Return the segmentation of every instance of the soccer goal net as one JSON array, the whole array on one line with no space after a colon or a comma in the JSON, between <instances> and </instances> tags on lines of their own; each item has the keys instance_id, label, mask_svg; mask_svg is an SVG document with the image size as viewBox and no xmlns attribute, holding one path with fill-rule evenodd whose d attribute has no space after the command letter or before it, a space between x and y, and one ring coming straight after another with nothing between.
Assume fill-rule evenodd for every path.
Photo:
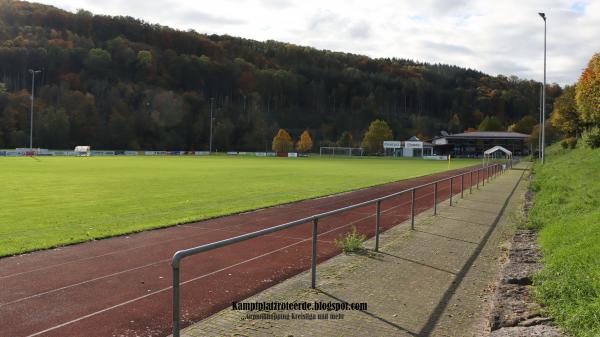
<instances>
[{"instance_id":1,"label":"soccer goal net","mask_svg":"<svg viewBox=\"0 0 600 337\"><path fill-rule=\"evenodd\" d=\"M332 157L337 156L344 156L348 157L355 156L363 156L363 150L362 148L340 147L320 147L320 156L328 156Z\"/></svg>"}]
</instances>

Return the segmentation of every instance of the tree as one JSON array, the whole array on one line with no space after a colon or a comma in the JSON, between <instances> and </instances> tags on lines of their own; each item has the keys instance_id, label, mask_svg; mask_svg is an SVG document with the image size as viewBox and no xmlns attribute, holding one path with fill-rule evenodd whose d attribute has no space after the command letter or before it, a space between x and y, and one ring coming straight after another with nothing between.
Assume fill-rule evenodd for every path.
<instances>
[{"instance_id":1,"label":"tree","mask_svg":"<svg viewBox=\"0 0 600 337\"><path fill-rule=\"evenodd\" d=\"M137 73L137 77L143 79L147 78L151 78L154 74L154 70L153 59L151 51L147 50L142 50L137 53L136 62Z\"/></svg>"},{"instance_id":2,"label":"tree","mask_svg":"<svg viewBox=\"0 0 600 337\"><path fill-rule=\"evenodd\" d=\"M383 150L383 141L392 140L393 136L392 131L386 122L382 120L374 120L370 125L368 129L363 138L361 145L363 149L370 153L381 153Z\"/></svg>"},{"instance_id":3,"label":"tree","mask_svg":"<svg viewBox=\"0 0 600 337\"><path fill-rule=\"evenodd\" d=\"M49 109L41 113L39 120L35 127L38 131L38 137L40 145L47 148L67 148L71 146L68 142L69 138L70 126L68 116L63 108L58 109Z\"/></svg>"},{"instance_id":4,"label":"tree","mask_svg":"<svg viewBox=\"0 0 600 337\"><path fill-rule=\"evenodd\" d=\"M559 140L559 133L557 129L550 123L547 119L545 123L544 135L544 139L546 144L551 144ZM532 132L527 140L527 142L531 144L537 149L539 143L540 129L540 124L534 125L534 127Z\"/></svg>"},{"instance_id":5,"label":"tree","mask_svg":"<svg viewBox=\"0 0 600 337\"><path fill-rule=\"evenodd\" d=\"M587 124L600 125L600 53L596 53L589 62L580 77L576 85L576 103L581 121Z\"/></svg>"},{"instance_id":6,"label":"tree","mask_svg":"<svg viewBox=\"0 0 600 337\"><path fill-rule=\"evenodd\" d=\"M483 119L483 120L479 125L478 130L481 131L503 131L504 129L502 126L502 124L497 117L493 116L488 116Z\"/></svg>"},{"instance_id":7,"label":"tree","mask_svg":"<svg viewBox=\"0 0 600 337\"><path fill-rule=\"evenodd\" d=\"M337 145L341 147L352 147L353 145L353 139L352 134L348 131L344 131L340 136L337 142Z\"/></svg>"},{"instance_id":8,"label":"tree","mask_svg":"<svg viewBox=\"0 0 600 337\"><path fill-rule=\"evenodd\" d=\"M453 114L453 115L449 122L448 123L448 131L450 131L452 133L457 133L462 131L460 130L463 130L460 120L460 118L458 114Z\"/></svg>"},{"instance_id":9,"label":"tree","mask_svg":"<svg viewBox=\"0 0 600 337\"><path fill-rule=\"evenodd\" d=\"M287 131L283 129L279 129L272 142L272 150L275 152L288 152L292 151L293 147L293 141L290 135Z\"/></svg>"},{"instance_id":10,"label":"tree","mask_svg":"<svg viewBox=\"0 0 600 337\"><path fill-rule=\"evenodd\" d=\"M296 150L301 153L309 152L312 149L313 145L312 139L308 131L309 130L304 130L304 131L301 135L299 140L296 144Z\"/></svg>"},{"instance_id":11,"label":"tree","mask_svg":"<svg viewBox=\"0 0 600 337\"><path fill-rule=\"evenodd\" d=\"M87 56L84 61L85 66L92 76L104 77L106 74L110 73L110 67L112 60L111 55L108 51L98 48L94 48L89 51Z\"/></svg>"},{"instance_id":12,"label":"tree","mask_svg":"<svg viewBox=\"0 0 600 337\"><path fill-rule=\"evenodd\" d=\"M550 120L553 126L557 128L562 133L569 136L577 136L580 130L581 122L579 118L575 96L576 91L574 86L566 86L564 89L562 94L555 100L552 115L550 116Z\"/></svg>"},{"instance_id":13,"label":"tree","mask_svg":"<svg viewBox=\"0 0 600 337\"><path fill-rule=\"evenodd\" d=\"M227 118L222 118L217 121L214 126L213 139L214 146L216 150L225 151L231 149L232 137L235 127L233 123Z\"/></svg>"},{"instance_id":14,"label":"tree","mask_svg":"<svg viewBox=\"0 0 600 337\"><path fill-rule=\"evenodd\" d=\"M512 125L511 126L510 131L517 132L525 134L531 134L535 125L538 123L533 117L529 116L524 116L520 121Z\"/></svg>"}]
</instances>

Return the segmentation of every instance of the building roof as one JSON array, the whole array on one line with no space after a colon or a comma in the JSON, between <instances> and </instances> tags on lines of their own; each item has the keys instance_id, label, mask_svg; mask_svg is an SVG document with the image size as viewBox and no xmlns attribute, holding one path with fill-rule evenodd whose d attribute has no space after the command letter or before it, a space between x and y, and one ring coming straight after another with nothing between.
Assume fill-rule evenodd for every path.
<instances>
[{"instance_id":1,"label":"building roof","mask_svg":"<svg viewBox=\"0 0 600 337\"><path fill-rule=\"evenodd\" d=\"M491 131L476 131L472 132L468 132L448 135L449 136L437 137L440 138L447 138L451 139L462 138L497 138L524 139L529 137L529 135L521 133L515 132Z\"/></svg>"},{"instance_id":2,"label":"building roof","mask_svg":"<svg viewBox=\"0 0 600 337\"><path fill-rule=\"evenodd\" d=\"M501 151L510 156L512 156L512 152L501 146L495 146L491 148L485 151L484 150L484 155L489 155L495 152L500 151Z\"/></svg>"}]
</instances>

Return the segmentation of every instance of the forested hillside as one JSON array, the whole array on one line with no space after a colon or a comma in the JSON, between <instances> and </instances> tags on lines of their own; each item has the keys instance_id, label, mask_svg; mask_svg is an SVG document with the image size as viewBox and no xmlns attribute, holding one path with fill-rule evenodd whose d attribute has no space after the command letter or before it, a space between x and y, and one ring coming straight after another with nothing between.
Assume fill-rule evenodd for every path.
<instances>
[{"instance_id":1,"label":"forested hillside","mask_svg":"<svg viewBox=\"0 0 600 337\"><path fill-rule=\"evenodd\" d=\"M199 150L208 148L210 104L214 107L214 149L263 150L270 147L271 139L279 127L287 129L296 138L307 127L316 145L336 141L347 130L357 142L373 119L383 119L389 123L397 140L414 135L433 136L441 130L459 132L471 127L476 128L486 116L496 116L505 128L527 115L538 118L539 82L503 76L489 76L478 71L447 65L427 64L401 59L373 59L365 56L320 50L273 41L261 42L227 36L205 35L191 31L184 32L126 17L95 15L84 10L72 13L48 6L24 2L0 0L0 77L0 137L0 148L21 147L28 145L31 76L27 69L43 70L36 78L34 145L47 148L69 148L79 143L105 149L157 149ZM562 90L554 84L548 91L549 104Z\"/></svg>"}]
</instances>

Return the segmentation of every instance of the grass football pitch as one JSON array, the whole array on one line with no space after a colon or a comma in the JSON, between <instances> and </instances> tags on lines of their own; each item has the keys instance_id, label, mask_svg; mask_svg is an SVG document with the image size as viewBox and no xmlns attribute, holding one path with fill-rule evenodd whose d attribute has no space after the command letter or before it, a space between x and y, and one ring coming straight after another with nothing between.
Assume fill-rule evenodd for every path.
<instances>
[{"instance_id":1,"label":"grass football pitch","mask_svg":"<svg viewBox=\"0 0 600 337\"><path fill-rule=\"evenodd\" d=\"M0 197L0 256L8 255L187 222L336 193L448 170L447 161L380 158L270 158L217 156L205 157L141 157L40 157L0 158L0 175L2 182ZM451 170L480 162L475 160L452 160Z\"/></svg>"}]
</instances>

